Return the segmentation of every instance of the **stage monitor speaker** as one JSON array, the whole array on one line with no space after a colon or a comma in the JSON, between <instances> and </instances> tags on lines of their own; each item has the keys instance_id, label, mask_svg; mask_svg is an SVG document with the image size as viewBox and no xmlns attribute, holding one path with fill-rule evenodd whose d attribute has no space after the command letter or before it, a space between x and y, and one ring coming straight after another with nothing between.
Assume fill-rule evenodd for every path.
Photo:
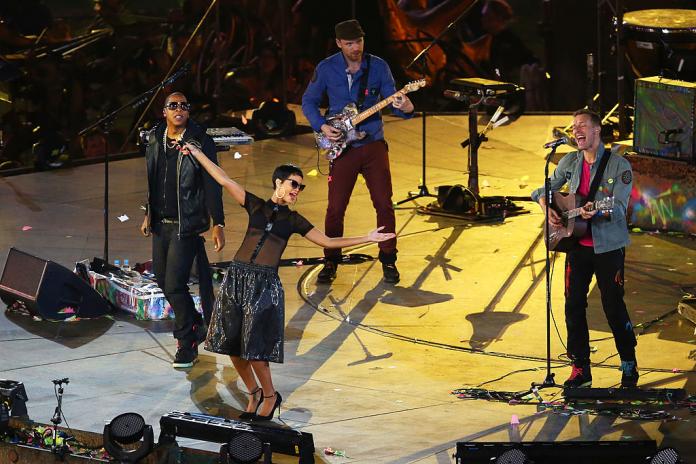
<instances>
[{"instance_id":1,"label":"stage monitor speaker","mask_svg":"<svg viewBox=\"0 0 696 464\"><path fill-rule=\"evenodd\" d=\"M476 198L472 192L465 186L458 184L453 186L447 185L438 186L437 203L440 208L445 211L455 213L463 213L470 212L474 213L476 210Z\"/></svg>"},{"instance_id":2,"label":"stage monitor speaker","mask_svg":"<svg viewBox=\"0 0 696 464\"><path fill-rule=\"evenodd\" d=\"M643 440L639 441L603 441L527 442L516 443L504 442L458 442L456 448L456 463L461 464L490 464L509 450L518 449L531 462L538 464L585 464L590 462L594 464L632 464L644 462L646 458L653 456L657 450L656 442L652 440Z\"/></svg>"},{"instance_id":3,"label":"stage monitor speaker","mask_svg":"<svg viewBox=\"0 0 696 464\"><path fill-rule=\"evenodd\" d=\"M31 313L45 319L60 320L75 316L82 318L89 318L104 315L110 311L109 303L85 281L66 268L54 262L36 257L15 248L11 248L0 280L0 298L9 306L18 302L27 308ZM74 311L64 311L70 307Z\"/></svg>"},{"instance_id":4,"label":"stage monitor speaker","mask_svg":"<svg viewBox=\"0 0 696 464\"><path fill-rule=\"evenodd\" d=\"M672 159L692 162L696 159L694 141L696 134L695 118L696 114L696 83L666 79L657 76L636 80L635 99L634 132L634 150L640 154L647 154Z\"/></svg>"}]
</instances>

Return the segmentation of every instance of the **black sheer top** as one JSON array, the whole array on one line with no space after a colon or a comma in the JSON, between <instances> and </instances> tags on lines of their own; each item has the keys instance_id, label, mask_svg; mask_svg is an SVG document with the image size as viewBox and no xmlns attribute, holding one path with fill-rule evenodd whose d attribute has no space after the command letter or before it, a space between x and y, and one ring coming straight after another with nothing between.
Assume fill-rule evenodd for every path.
<instances>
[{"instance_id":1,"label":"black sheer top","mask_svg":"<svg viewBox=\"0 0 696 464\"><path fill-rule=\"evenodd\" d=\"M245 237L235 256L235 261L260 264L268 266L277 267L283 252L291 235L295 232L305 236L314 226L296 211L292 211L285 205L278 205L270 200L265 201L247 191L245 195L245 202L244 206L249 216L249 222Z\"/></svg>"}]
</instances>

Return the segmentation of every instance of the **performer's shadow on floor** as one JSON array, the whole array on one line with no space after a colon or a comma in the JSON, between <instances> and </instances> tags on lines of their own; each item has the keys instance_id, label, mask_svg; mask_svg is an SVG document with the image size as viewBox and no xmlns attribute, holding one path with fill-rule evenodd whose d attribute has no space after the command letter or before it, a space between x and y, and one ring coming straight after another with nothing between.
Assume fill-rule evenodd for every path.
<instances>
[{"instance_id":1,"label":"performer's shadow on floor","mask_svg":"<svg viewBox=\"0 0 696 464\"><path fill-rule=\"evenodd\" d=\"M202 413L230 419L237 419L244 410L248 398L246 392L238 387L239 376L231 364L220 364L215 355L200 353L198 362L187 373L187 379L190 383L190 396L197 409ZM220 393L220 387L224 388L233 399L232 403L229 399L224 399Z\"/></svg>"}]
</instances>

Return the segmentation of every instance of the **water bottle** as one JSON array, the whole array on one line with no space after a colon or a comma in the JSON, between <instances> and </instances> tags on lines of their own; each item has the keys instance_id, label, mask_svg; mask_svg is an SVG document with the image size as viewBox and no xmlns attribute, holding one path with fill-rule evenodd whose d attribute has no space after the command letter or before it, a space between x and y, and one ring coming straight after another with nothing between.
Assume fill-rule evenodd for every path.
<instances>
[{"instance_id":1,"label":"water bottle","mask_svg":"<svg viewBox=\"0 0 696 464\"><path fill-rule=\"evenodd\" d=\"M107 271L107 275L113 278L113 277L117 276L120 272L121 267L120 264L121 264L119 259L114 259L113 265L117 269L113 270L109 270Z\"/></svg>"},{"instance_id":2,"label":"water bottle","mask_svg":"<svg viewBox=\"0 0 696 464\"><path fill-rule=\"evenodd\" d=\"M126 272L130 272L131 269L129 263L129 259L124 259L123 261L123 265L122 269Z\"/></svg>"}]
</instances>

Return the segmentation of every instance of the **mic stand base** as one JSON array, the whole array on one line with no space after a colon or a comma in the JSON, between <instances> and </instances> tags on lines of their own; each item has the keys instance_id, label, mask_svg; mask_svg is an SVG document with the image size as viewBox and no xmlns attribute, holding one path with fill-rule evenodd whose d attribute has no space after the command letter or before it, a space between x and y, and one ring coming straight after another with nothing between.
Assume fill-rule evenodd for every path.
<instances>
[{"instance_id":1,"label":"mic stand base","mask_svg":"<svg viewBox=\"0 0 696 464\"><path fill-rule=\"evenodd\" d=\"M555 374L553 373L549 373L542 383L540 384L536 382L532 382L532 387L542 388L555 387L562 387L562 386L555 383Z\"/></svg>"},{"instance_id":2,"label":"mic stand base","mask_svg":"<svg viewBox=\"0 0 696 464\"><path fill-rule=\"evenodd\" d=\"M398 201L394 203L394 206L398 206L404 203L415 200L419 198L428 197L436 197L436 195L430 193L426 185L420 185L418 192L408 192L407 198Z\"/></svg>"},{"instance_id":3,"label":"mic stand base","mask_svg":"<svg viewBox=\"0 0 696 464\"><path fill-rule=\"evenodd\" d=\"M519 393L514 396L514 399L518 400L532 394L536 397L539 403L544 403L543 399L538 392L543 389L548 388L564 388L563 386L556 383L554 379L555 373L548 373L546 377L542 383L532 382L530 388L523 392Z\"/></svg>"}]
</instances>

